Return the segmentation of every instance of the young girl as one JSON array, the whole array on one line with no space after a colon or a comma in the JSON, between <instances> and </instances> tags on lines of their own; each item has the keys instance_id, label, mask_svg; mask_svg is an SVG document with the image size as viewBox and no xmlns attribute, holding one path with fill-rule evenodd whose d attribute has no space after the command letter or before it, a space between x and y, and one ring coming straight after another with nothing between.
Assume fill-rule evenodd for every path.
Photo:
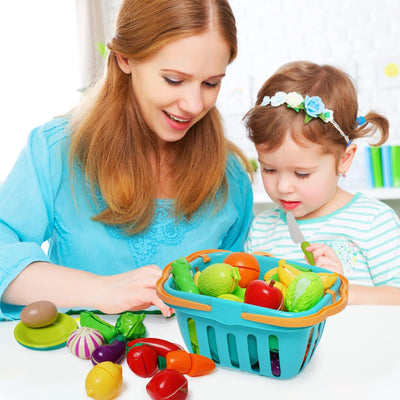
<instances>
[{"instance_id":1,"label":"young girl","mask_svg":"<svg viewBox=\"0 0 400 400\"><path fill-rule=\"evenodd\" d=\"M249 251L266 251L278 257L305 262L300 244L294 244L289 235L286 219L286 211L292 211L305 237L312 244L306 249L312 252L316 265L345 275L350 281L349 302L355 304L400 304L400 222L394 211L384 203L360 193L353 194L338 187L338 179L349 171L357 149L354 139L372 136L379 130L380 136L374 145L382 145L388 138L388 122L382 115L372 112L357 120L358 107L356 90L349 76L339 69L326 65L318 65L308 62L293 62L283 66L265 82L258 94L256 105L245 117L250 139L254 142L261 167L264 187L267 193L276 205L258 216L253 222L245 248Z\"/></svg>"},{"instance_id":2,"label":"young girl","mask_svg":"<svg viewBox=\"0 0 400 400\"><path fill-rule=\"evenodd\" d=\"M124 0L118 16L115 35L108 44L109 52L105 77L85 96L83 103L65 117L55 119L32 131L27 144L6 181L0 186L0 319L18 318L21 306L37 300L50 300L60 307L88 307L111 313L141 309L155 304L167 316L172 310L156 296L155 286L163 267L177 258L208 247L242 251L252 218L252 187L240 151L226 140L220 116L215 104L227 66L236 56L237 48L235 20L227 0ZM49 240L49 254L44 253L40 245Z\"/></svg>"}]
</instances>

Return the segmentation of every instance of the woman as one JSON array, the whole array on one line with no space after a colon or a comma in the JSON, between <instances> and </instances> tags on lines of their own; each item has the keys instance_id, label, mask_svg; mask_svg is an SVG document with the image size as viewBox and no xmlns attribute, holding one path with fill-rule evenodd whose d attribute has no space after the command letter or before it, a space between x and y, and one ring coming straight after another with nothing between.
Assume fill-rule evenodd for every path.
<instances>
[{"instance_id":1,"label":"woman","mask_svg":"<svg viewBox=\"0 0 400 400\"><path fill-rule=\"evenodd\" d=\"M225 139L221 121L215 103L228 64L235 58L237 49L235 19L226 0L155 0L151 1L127 0L121 5L115 35L108 45L110 51L105 76L86 96L82 104L65 117L55 119L31 132L27 145L0 191L0 211L1 319L18 317L20 308L11 305L24 305L40 299L50 300L60 307L92 307L108 313L142 309L152 305L158 306L165 316L172 312L156 295L155 285L165 265L176 258L204 248L222 248L241 251L252 219L252 192L248 176L237 156L244 159L238 150ZM42 251L41 244L49 240L48 256Z\"/></svg>"}]
</instances>

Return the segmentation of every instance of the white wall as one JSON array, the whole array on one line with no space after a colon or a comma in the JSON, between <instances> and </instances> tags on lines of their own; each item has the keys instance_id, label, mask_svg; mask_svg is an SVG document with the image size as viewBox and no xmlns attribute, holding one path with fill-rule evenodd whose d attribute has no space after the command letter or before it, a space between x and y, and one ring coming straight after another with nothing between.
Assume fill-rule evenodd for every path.
<instances>
[{"instance_id":1,"label":"white wall","mask_svg":"<svg viewBox=\"0 0 400 400\"><path fill-rule=\"evenodd\" d=\"M320 63L329 63L342 68L356 80L359 94L360 115L372 109L382 113L388 117L391 125L390 136L390 143L400 143L400 75L389 77L385 74L385 67L393 62L400 68L400 2L393 0L304 0L300 1L290 0L283 1L261 0L230 0L237 22L239 45L238 57L230 67L224 80L218 103L225 120L228 136L240 146L251 157L256 155L252 144L246 137L246 133L241 121L246 111L254 105L257 92L264 81L284 63L296 60L308 60ZM369 183L366 174L366 162L363 149L359 150L354 164L342 186L349 188L368 189Z\"/></svg>"},{"instance_id":2,"label":"white wall","mask_svg":"<svg viewBox=\"0 0 400 400\"><path fill-rule=\"evenodd\" d=\"M79 84L80 80L78 67L75 5L73 0L23 0L13 1L0 1L0 36L1 40L0 79L0 182L6 177L25 143L30 130L55 116L65 113L73 106L79 97Z\"/></svg>"}]
</instances>

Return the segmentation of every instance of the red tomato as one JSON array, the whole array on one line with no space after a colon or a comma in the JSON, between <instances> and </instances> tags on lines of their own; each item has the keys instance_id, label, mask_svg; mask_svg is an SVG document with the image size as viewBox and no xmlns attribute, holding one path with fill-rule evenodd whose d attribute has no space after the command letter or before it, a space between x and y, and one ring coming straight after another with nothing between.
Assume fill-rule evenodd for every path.
<instances>
[{"instance_id":1,"label":"red tomato","mask_svg":"<svg viewBox=\"0 0 400 400\"><path fill-rule=\"evenodd\" d=\"M253 255L249 253L243 252L232 252L225 258L223 262L238 268L241 278L238 284L241 288L246 288L250 282L259 278L260 271L260 267L257 258Z\"/></svg>"},{"instance_id":2,"label":"red tomato","mask_svg":"<svg viewBox=\"0 0 400 400\"><path fill-rule=\"evenodd\" d=\"M184 375L179 372L172 369L164 369L159 372L150 380L146 386L146 389L151 399L156 400L185 400L188 394L188 382Z\"/></svg>"},{"instance_id":3,"label":"red tomato","mask_svg":"<svg viewBox=\"0 0 400 400\"><path fill-rule=\"evenodd\" d=\"M152 377L158 370L158 366L157 359L158 355L154 348L146 344L144 344L139 346L135 346L130 349L127 355L127 363L130 369L136 374L141 377Z\"/></svg>"}]
</instances>

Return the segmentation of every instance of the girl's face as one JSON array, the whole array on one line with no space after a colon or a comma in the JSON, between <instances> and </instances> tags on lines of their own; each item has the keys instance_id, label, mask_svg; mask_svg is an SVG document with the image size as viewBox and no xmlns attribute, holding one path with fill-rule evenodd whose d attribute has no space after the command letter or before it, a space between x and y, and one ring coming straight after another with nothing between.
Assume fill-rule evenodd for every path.
<instances>
[{"instance_id":1,"label":"girl's face","mask_svg":"<svg viewBox=\"0 0 400 400\"><path fill-rule=\"evenodd\" d=\"M118 57L119 67L126 73L131 73L133 89L144 119L150 128L158 137L160 148L168 143L175 142L184 137L188 130L202 118L215 104L230 57L230 48L216 31L210 31L200 35L191 36L176 40L166 45L153 55L138 61Z\"/></svg>"},{"instance_id":2,"label":"girl's face","mask_svg":"<svg viewBox=\"0 0 400 400\"><path fill-rule=\"evenodd\" d=\"M328 214L336 209L338 190L338 177L335 157L331 154L323 154L321 146L313 143L308 143L308 147L301 147L293 141L290 134L286 134L286 138L279 149L267 152L260 146L256 146L261 167L263 182L266 192L273 201L282 207L285 212L290 211L299 219L314 218Z\"/></svg>"}]
</instances>

